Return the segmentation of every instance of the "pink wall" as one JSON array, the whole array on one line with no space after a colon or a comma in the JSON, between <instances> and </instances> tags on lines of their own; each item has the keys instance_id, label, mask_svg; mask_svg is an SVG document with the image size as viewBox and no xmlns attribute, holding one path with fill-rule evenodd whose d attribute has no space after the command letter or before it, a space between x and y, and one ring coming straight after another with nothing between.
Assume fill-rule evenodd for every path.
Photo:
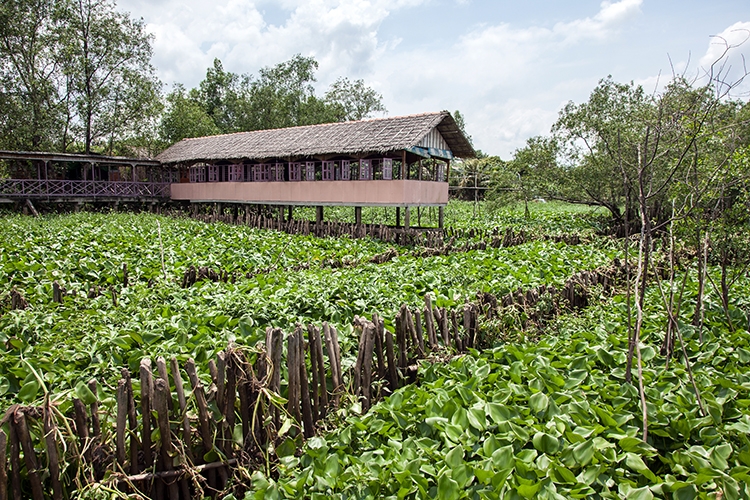
<instances>
[{"instance_id":1,"label":"pink wall","mask_svg":"<svg viewBox=\"0 0 750 500\"><path fill-rule=\"evenodd\" d=\"M244 202L261 204L370 206L385 205L395 206L420 205L445 205L448 201L448 183L444 182L409 180L380 180L358 181L311 181L289 182L224 182L202 183L175 183L171 185L171 196L173 200Z\"/></svg>"}]
</instances>

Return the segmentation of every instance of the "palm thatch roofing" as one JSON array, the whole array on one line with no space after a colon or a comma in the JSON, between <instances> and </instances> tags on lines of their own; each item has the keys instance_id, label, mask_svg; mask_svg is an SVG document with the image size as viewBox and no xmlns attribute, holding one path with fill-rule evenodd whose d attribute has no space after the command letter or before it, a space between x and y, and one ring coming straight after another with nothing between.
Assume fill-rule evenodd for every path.
<instances>
[{"instance_id":1,"label":"palm thatch roofing","mask_svg":"<svg viewBox=\"0 0 750 500\"><path fill-rule=\"evenodd\" d=\"M168 148L155 158L163 164L188 163L204 161L306 157L321 155L343 155L382 154L406 149L417 145L432 129L437 128L454 155L465 158L475 157L475 151L448 111L403 116L266 130L262 130L196 138L184 139Z\"/></svg>"}]
</instances>

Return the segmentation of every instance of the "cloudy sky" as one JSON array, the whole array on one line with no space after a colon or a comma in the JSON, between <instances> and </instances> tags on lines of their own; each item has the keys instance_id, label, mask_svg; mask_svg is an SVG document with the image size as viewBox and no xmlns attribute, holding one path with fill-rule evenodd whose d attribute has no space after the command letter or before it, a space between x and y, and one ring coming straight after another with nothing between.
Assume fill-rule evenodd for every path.
<instances>
[{"instance_id":1,"label":"cloudy sky","mask_svg":"<svg viewBox=\"0 0 750 500\"><path fill-rule=\"evenodd\" d=\"M584 102L598 81L608 75L621 82L635 81L650 91L667 81L675 71L696 78L724 49L723 41L736 45L750 36L750 2L743 0L628 0L613 1L498 0L118 0L117 7L143 19L155 37L153 61L163 82L169 86L177 82L193 88L201 81L214 58L220 58L228 72L255 74L259 68L283 62L298 53L316 58L320 65L316 82L320 95L338 76L361 79L381 93L390 116L441 110L460 110L466 119L467 129L478 149L507 158L531 136L548 133L562 106L569 101ZM731 51L731 75L741 74L744 56L750 67L750 41ZM746 101L750 95L750 77L735 94Z\"/></svg>"}]
</instances>

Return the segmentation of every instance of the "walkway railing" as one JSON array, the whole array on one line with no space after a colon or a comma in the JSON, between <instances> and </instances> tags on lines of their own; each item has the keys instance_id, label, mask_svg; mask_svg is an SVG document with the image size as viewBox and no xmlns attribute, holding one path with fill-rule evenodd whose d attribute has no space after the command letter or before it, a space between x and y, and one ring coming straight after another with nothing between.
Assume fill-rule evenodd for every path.
<instances>
[{"instance_id":1,"label":"walkway railing","mask_svg":"<svg viewBox=\"0 0 750 500\"><path fill-rule=\"evenodd\" d=\"M108 198L112 197L135 198L170 198L170 184L159 182L108 181L74 180L48 180L26 179L2 179L0 183L0 197L11 198L56 198L65 197Z\"/></svg>"}]
</instances>

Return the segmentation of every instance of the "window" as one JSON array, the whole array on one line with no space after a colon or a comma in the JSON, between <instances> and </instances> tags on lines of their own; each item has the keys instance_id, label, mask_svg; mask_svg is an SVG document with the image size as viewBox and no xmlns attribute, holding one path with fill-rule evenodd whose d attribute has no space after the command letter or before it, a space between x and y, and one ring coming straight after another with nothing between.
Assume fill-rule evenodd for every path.
<instances>
[{"instance_id":1,"label":"window","mask_svg":"<svg viewBox=\"0 0 750 500\"><path fill-rule=\"evenodd\" d=\"M229 165L228 180L231 182L240 182L244 180L244 170L243 165Z\"/></svg>"},{"instance_id":2,"label":"window","mask_svg":"<svg viewBox=\"0 0 750 500\"><path fill-rule=\"evenodd\" d=\"M359 180L372 180L372 175L371 160L360 160L360 171Z\"/></svg>"},{"instance_id":3,"label":"window","mask_svg":"<svg viewBox=\"0 0 750 500\"><path fill-rule=\"evenodd\" d=\"M283 181L285 180L284 171L284 164L282 163L276 163L274 166L274 174L272 180L277 181Z\"/></svg>"},{"instance_id":4,"label":"window","mask_svg":"<svg viewBox=\"0 0 750 500\"><path fill-rule=\"evenodd\" d=\"M382 178L386 180L390 180L393 178L392 175L392 159L386 158L385 157L382 161Z\"/></svg>"},{"instance_id":5,"label":"window","mask_svg":"<svg viewBox=\"0 0 750 500\"><path fill-rule=\"evenodd\" d=\"M322 164L322 180L334 180L334 161L323 161Z\"/></svg>"},{"instance_id":6,"label":"window","mask_svg":"<svg viewBox=\"0 0 750 500\"><path fill-rule=\"evenodd\" d=\"M189 170L189 183L193 183L197 182L196 178L197 172L197 168L195 167L190 167Z\"/></svg>"},{"instance_id":7,"label":"window","mask_svg":"<svg viewBox=\"0 0 750 500\"><path fill-rule=\"evenodd\" d=\"M301 167L300 163L289 163L289 181L301 181Z\"/></svg>"},{"instance_id":8,"label":"window","mask_svg":"<svg viewBox=\"0 0 750 500\"><path fill-rule=\"evenodd\" d=\"M436 181L440 182L444 182L445 180L445 165L443 164L438 164L437 167L436 177Z\"/></svg>"},{"instance_id":9,"label":"window","mask_svg":"<svg viewBox=\"0 0 750 500\"><path fill-rule=\"evenodd\" d=\"M264 182L268 181L269 177L269 164L258 164L254 165L253 180L257 182Z\"/></svg>"},{"instance_id":10,"label":"window","mask_svg":"<svg viewBox=\"0 0 750 500\"><path fill-rule=\"evenodd\" d=\"M208 168L208 182L218 182L219 180L219 166L217 165L209 165Z\"/></svg>"},{"instance_id":11,"label":"window","mask_svg":"<svg viewBox=\"0 0 750 500\"><path fill-rule=\"evenodd\" d=\"M314 181L315 179L315 162L306 162L306 181Z\"/></svg>"},{"instance_id":12,"label":"window","mask_svg":"<svg viewBox=\"0 0 750 500\"><path fill-rule=\"evenodd\" d=\"M350 180L351 172L350 161L348 160L342 160L341 163L341 180Z\"/></svg>"}]
</instances>

